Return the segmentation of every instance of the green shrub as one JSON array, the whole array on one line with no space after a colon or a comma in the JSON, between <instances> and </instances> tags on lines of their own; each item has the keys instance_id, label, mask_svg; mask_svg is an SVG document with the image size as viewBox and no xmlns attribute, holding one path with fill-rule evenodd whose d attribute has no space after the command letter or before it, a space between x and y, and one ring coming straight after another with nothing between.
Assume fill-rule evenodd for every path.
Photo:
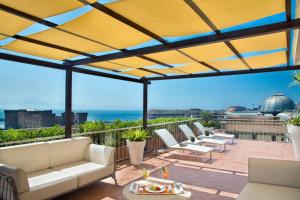
<instances>
[{"instance_id":1,"label":"green shrub","mask_svg":"<svg viewBox=\"0 0 300 200\"><path fill-rule=\"evenodd\" d=\"M146 140L147 136L148 138L148 133L144 130L128 130L127 132L123 133L122 138L128 140L132 141L136 141L137 142Z\"/></svg>"},{"instance_id":2,"label":"green shrub","mask_svg":"<svg viewBox=\"0 0 300 200\"><path fill-rule=\"evenodd\" d=\"M300 126L300 115L297 116L292 118L288 121L288 124L296 126Z\"/></svg>"},{"instance_id":3,"label":"green shrub","mask_svg":"<svg viewBox=\"0 0 300 200\"><path fill-rule=\"evenodd\" d=\"M90 132L101 131L106 129L106 126L104 122L102 121L89 121L84 123L79 126L79 130L81 133L86 132Z\"/></svg>"}]
</instances>

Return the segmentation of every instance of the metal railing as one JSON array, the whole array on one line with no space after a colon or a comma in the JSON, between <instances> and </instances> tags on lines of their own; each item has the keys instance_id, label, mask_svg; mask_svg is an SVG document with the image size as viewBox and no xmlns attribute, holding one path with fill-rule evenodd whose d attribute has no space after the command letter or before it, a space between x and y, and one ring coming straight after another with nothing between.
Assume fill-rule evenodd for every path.
<instances>
[{"instance_id":1,"label":"metal railing","mask_svg":"<svg viewBox=\"0 0 300 200\"><path fill-rule=\"evenodd\" d=\"M253 119L234 119L218 118L214 118L214 128L219 128L230 134L234 134L238 139L259 140L283 142L289 142L289 139L286 135L287 132L285 123L279 120ZM77 133L73 134L73 137L87 136L91 137L94 143L104 145L116 147L116 157L117 161L123 160L129 158L128 150L126 146L126 141L122 138L122 134L127 131L133 129L142 129L141 125L136 127L134 127L115 129L84 133ZM192 128L195 127L191 124L202 119L194 118L189 120L174 122L150 125L148 127L148 131L150 136L147 140L145 150L145 154L164 147L163 143L158 137L153 134L154 130L164 128L168 129L173 135L178 142L182 142L186 139L177 126L184 123L187 124ZM53 137L39 138L27 140L10 142L4 143L0 143L0 146L8 146L27 143L40 142L61 139L65 137L62 135Z\"/></svg>"}]
</instances>

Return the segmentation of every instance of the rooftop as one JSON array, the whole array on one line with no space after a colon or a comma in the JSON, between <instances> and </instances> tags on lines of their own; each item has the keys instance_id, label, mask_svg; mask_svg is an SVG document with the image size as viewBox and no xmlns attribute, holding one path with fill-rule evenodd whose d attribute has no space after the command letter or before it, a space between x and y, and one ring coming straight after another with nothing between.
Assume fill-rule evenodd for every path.
<instances>
[{"instance_id":1,"label":"rooftop","mask_svg":"<svg viewBox=\"0 0 300 200\"><path fill-rule=\"evenodd\" d=\"M166 166L170 169L170 179L182 182L187 185L192 192L192 199L211 200L211 199L222 200L226 200L235 199L247 183L248 161L248 157L255 157L277 159L290 160L294 159L291 143L268 142L262 141L238 140L236 145L228 145L228 150L224 153L213 152L214 159L210 162L206 163L201 162L199 157L192 155L182 155L182 152L176 151L162 154L157 157L147 156L141 167L135 167L129 164L128 161L119 162L117 168L117 177L119 185L115 187L113 180L109 178L58 198L65 200L97 200L101 199L106 200L122 200L122 188L127 184L135 180L142 178L141 168L146 168L152 171L150 176L161 178L161 167Z\"/></svg>"}]
</instances>

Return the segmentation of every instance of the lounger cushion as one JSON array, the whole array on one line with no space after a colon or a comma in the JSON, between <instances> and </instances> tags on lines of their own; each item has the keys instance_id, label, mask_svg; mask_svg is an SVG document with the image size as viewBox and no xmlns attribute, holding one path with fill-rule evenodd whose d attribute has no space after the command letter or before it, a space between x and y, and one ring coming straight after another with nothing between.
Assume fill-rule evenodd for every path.
<instances>
[{"instance_id":1,"label":"lounger cushion","mask_svg":"<svg viewBox=\"0 0 300 200\"><path fill-rule=\"evenodd\" d=\"M77 177L78 181L78 187L80 187L92 182L96 181L113 173L114 167L113 169L113 165L111 166L106 166L90 162L85 161L81 161L79 162L73 163L61 166L60 166L53 169L58 170L63 172Z\"/></svg>"},{"instance_id":2,"label":"lounger cushion","mask_svg":"<svg viewBox=\"0 0 300 200\"><path fill-rule=\"evenodd\" d=\"M20 195L20 199L23 200L36 200L47 199L77 188L77 179L76 177L64 172L58 171L51 169L47 169L41 171L28 174L28 179L30 190L30 192L21 193Z\"/></svg>"},{"instance_id":3,"label":"lounger cushion","mask_svg":"<svg viewBox=\"0 0 300 200\"><path fill-rule=\"evenodd\" d=\"M81 161L85 159L86 150L91 142L91 138L87 137L83 137L85 138L81 138L67 139L49 142L50 146L50 167L54 167L71 163Z\"/></svg>"},{"instance_id":4,"label":"lounger cushion","mask_svg":"<svg viewBox=\"0 0 300 200\"><path fill-rule=\"evenodd\" d=\"M205 135L205 127L199 122L194 122L193 125L197 128L201 135Z\"/></svg>"},{"instance_id":5,"label":"lounger cushion","mask_svg":"<svg viewBox=\"0 0 300 200\"><path fill-rule=\"evenodd\" d=\"M225 145L226 143L226 141L222 140L207 138L203 138L205 139L198 140L196 141L202 143L206 143L220 145Z\"/></svg>"},{"instance_id":6,"label":"lounger cushion","mask_svg":"<svg viewBox=\"0 0 300 200\"><path fill-rule=\"evenodd\" d=\"M179 144L177 144L172 146L169 148L180 149L185 150L194 151L202 153L207 153L213 151L213 148L209 147L202 146L191 144L187 144L186 146L182 147L179 146Z\"/></svg>"},{"instance_id":7,"label":"lounger cushion","mask_svg":"<svg viewBox=\"0 0 300 200\"><path fill-rule=\"evenodd\" d=\"M49 144L47 143L36 143L32 144L28 144L6 147L4 147L0 149L0 163L13 166L19 168L23 170L27 173L38 171L49 168Z\"/></svg>"},{"instance_id":8,"label":"lounger cushion","mask_svg":"<svg viewBox=\"0 0 300 200\"><path fill-rule=\"evenodd\" d=\"M244 189L243 189L238 198L238 200L299 200L300 198L300 189L298 188L286 187L274 185L255 183L248 183Z\"/></svg>"},{"instance_id":9,"label":"lounger cushion","mask_svg":"<svg viewBox=\"0 0 300 200\"><path fill-rule=\"evenodd\" d=\"M235 138L235 135L222 133L214 133L214 136L220 137L228 139L232 139Z\"/></svg>"},{"instance_id":10,"label":"lounger cushion","mask_svg":"<svg viewBox=\"0 0 300 200\"><path fill-rule=\"evenodd\" d=\"M178 144L178 142L176 140L168 130L164 129L158 129L160 130L155 130L155 133L159 136L162 141L163 139L163 141L167 147L170 147L174 145Z\"/></svg>"}]
</instances>

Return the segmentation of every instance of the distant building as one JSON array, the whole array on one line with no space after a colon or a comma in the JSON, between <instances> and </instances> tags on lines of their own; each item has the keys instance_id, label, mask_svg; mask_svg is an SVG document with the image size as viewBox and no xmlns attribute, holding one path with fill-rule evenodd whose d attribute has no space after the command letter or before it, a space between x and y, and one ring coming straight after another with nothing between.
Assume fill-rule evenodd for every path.
<instances>
[{"instance_id":1,"label":"distant building","mask_svg":"<svg viewBox=\"0 0 300 200\"><path fill-rule=\"evenodd\" d=\"M226 112L229 113L238 112L245 111L248 109L246 107L238 106L231 106L227 108Z\"/></svg>"},{"instance_id":2,"label":"distant building","mask_svg":"<svg viewBox=\"0 0 300 200\"><path fill-rule=\"evenodd\" d=\"M56 124L61 125L65 125L64 114L63 112L61 116L57 116L50 110L33 111L23 109L25 110L6 110L4 111L5 115L5 129L11 128L18 129L35 128L46 127L50 127L55 125ZM74 124L78 124L86 122L87 120L88 113L73 113L72 122Z\"/></svg>"},{"instance_id":3,"label":"distant building","mask_svg":"<svg viewBox=\"0 0 300 200\"><path fill-rule=\"evenodd\" d=\"M156 109L154 110L149 110L148 113L148 117L149 119L153 119L163 117L199 117L201 110L202 109L189 109L181 110L177 109L173 110L174 109L164 110L160 110Z\"/></svg>"},{"instance_id":4,"label":"distant building","mask_svg":"<svg viewBox=\"0 0 300 200\"><path fill-rule=\"evenodd\" d=\"M55 114L52 113L52 110L37 111L19 110L6 110L4 111L5 115L5 127L6 129L10 128L19 129L33 128L44 127L49 127L54 125L55 119Z\"/></svg>"},{"instance_id":5,"label":"distant building","mask_svg":"<svg viewBox=\"0 0 300 200\"><path fill-rule=\"evenodd\" d=\"M261 108L261 112L264 114L271 114L274 116L282 112L290 112L295 110L295 104L293 100L286 96L280 93L277 93L267 98L264 102Z\"/></svg>"}]
</instances>

